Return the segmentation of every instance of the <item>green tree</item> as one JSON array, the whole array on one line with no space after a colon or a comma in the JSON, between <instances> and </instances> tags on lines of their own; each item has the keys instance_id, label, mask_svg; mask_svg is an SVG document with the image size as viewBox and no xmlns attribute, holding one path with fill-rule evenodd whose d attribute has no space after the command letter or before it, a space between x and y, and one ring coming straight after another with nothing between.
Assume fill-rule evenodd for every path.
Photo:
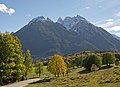
<instances>
[{"instance_id":1,"label":"green tree","mask_svg":"<svg viewBox=\"0 0 120 87\"><path fill-rule=\"evenodd\" d=\"M102 59L103 64L106 64L107 66L114 63L115 61L115 57L111 52L107 52L103 54L103 61Z\"/></svg>"},{"instance_id":2,"label":"green tree","mask_svg":"<svg viewBox=\"0 0 120 87\"><path fill-rule=\"evenodd\" d=\"M115 63L116 67L117 66L119 65L119 60L120 59L116 58Z\"/></svg>"},{"instance_id":3,"label":"green tree","mask_svg":"<svg viewBox=\"0 0 120 87\"><path fill-rule=\"evenodd\" d=\"M0 84L4 84L10 82L18 81L21 80L22 77L25 71L25 67L23 63L24 62L24 58L22 54L20 41L19 40L17 37L13 36L8 33L0 33Z\"/></svg>"},{"instance_id":4,"label":"green tree","mask_svg":"<svg viewBox=\"0 0 120 87\"><path fill-rule=\"evenodd\" d=\"M38 76L39 74L39 78L40 76L43 71L43 62L36 62L35 67L35 71Z\"/></svg>"},{"instance_id":5,"label":"green tree","mask_svg":"<svg viewBox=\"0 0 120 87\"><path fill-rule=\"evenodd\" d=\"M65 61L67 69L66 72L67 76L70 71L71 65L69 61L69 60L66 59Z\"/></svg>"},{"instance_id":6,"label":"green tree","mask_svg":"<svg viewBox=\"0 0 120 87\"><path fill-rule=\"evenodd\" d=\"M48 65L48 68L50 72L54 74L54 75L59 77L60 74L64 74L63 75L66 73L67 69L67 68L66 64L62 58L63 57L57 54L55 54L50 61Z\"/></svg>"},{"instance_id":7,"label":"green tree","mask_svg":"<svg viewBox=\"0 0 120 87\"><path fill-rule=\"evenodd\" d=\"M82 59L83 58L77 57L73 57L72 62L73 67L76 66L76 67L80 67Z\"/></svg>"},{"instance_id":8,"label":"green tree","mask_svg":"<svg viewBox=\"0 0 120 87\"><path fill-rule=\"evenodd\" d=\"M28 79L28 75L32 72L33 68L31 55L29 50L28 49L24 55L24 59L25 58L24 64L26 68L25 74L25 78Z\"/></svg>"},{"instance_id":9,"label":"green tree","mask_svg":"<svg viewBox=\"0 0 120 87\"><path fill-rule=\"evenodd\" d=\"M102 58L101 57L94 54L90 55L83 61L85 62L84 66L87 70L91 70L92 63L93 64L95 64L99 69L101 67L102 63Z\"/></svg>"}]
</instances>

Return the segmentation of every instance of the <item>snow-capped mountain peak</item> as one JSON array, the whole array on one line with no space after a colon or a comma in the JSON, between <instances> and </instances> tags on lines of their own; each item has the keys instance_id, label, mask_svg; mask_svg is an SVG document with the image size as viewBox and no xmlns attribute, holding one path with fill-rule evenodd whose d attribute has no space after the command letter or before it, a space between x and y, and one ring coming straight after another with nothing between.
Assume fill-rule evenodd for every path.
<instances>
[{"instance_id":1,"label":"snow-capped mountain peak","mask_svg":"<svg viewBox=\"0 0 120 87\"><path fill-rule=\"evenodd\" d=\"M45 17L41 16L40 16L38 17L37 17L33 19L29 22L29 24L37 22L50 21L52 20L47 17L45 20Z\"/></svg>"},{"instance_id":2,"label":"snow-capped mountain peak","mask_svg":"<svg viewBox=\"0 0 120 87\"><path fill-rule=\"evenodd\" d=\"M42 16L38 17L37 17L33 19L32 18L32 22L44 21L46 19Z\"/></svg>"},{"instance_id":3,"label":"snow-capped mountain peak","mask_svg":"<svg viewBox=\"0 0 120 87\"><path fill-rule=\"evenodd\" d=\"M86 21L86 22L88 21L84 18L78 15L74 17L66 17L63 21L60 17L57 22L61 24L69 30L70 29L75 25L80 22L82 21Z\"/></svg>"},{"instance_id":4,"label":"snow-capped mountain peak","mask_svg":"<svg viewBox=\"0 0 120 87\"><path fill-rule=\"evenodd\" d=\"M62 24L63 24L63 21L61 17L59 17L57 21L57 23Z\"/></svg>"}]
</instances>

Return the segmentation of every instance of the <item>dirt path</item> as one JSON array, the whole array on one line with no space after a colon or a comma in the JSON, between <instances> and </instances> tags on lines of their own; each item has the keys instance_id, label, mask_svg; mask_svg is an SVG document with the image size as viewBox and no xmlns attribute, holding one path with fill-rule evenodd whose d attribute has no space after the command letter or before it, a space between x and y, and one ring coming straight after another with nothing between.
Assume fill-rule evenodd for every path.
<instances>
[{"instance_id":1,"label":"dirt path","mask_svg":"<svg viewBox=\"0 0 120 87\"><path fill-rule=\"evenodd\" d=\"M4 86L0 86L3 87L24 87L30 83L35 82L40 80L40 78L35 78L37 79L32 79L19 82L11 84Z\"/></svg>"}]
</instances>

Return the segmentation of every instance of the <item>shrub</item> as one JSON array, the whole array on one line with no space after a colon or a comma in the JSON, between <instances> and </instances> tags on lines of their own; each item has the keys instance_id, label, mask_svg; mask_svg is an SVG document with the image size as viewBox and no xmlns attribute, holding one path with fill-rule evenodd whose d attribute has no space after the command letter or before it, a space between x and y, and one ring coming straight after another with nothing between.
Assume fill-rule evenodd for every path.
<instances>
[{"instance_id":1,"label":"shrub","mask_svg":"<svg viewBox=\"0 0 120 87\"><path fill-rule=\"evenodd\" d=\"M88 70L92 70L91 69L92 64L95 64L99 69L101 67L102 63L102 58L100 56L94 55L89 55L84 62L85 62L85 63L84 67Z\"/></svg>"},{"instance_id":2,"label":"shrub","mask_svg":"<svg viewBox=\"0 0 120 87\"><path fill-rule=\"evenodd\" d=\"M97 66L94 64L92 64L91 69L91 71L96 71L97 70Z\"/></svg>"},{"instance_id":3,"label":"shrub","mask_svg":"<svg viewBox=\"0 0 120 87\"><path fill-rule=\"evenodd\" d=\"M106 53L104 53L103 56L103 61L102 59L103 64L107 64L107 66L114 63L115 61L115 57L112 53L108 52Z\"/></svg>"},{"instance_id":4,"label":"shrub","mask_svg":"<svg viewBox=\"0 0 120 87\"><path fill-rule=\"evenodd\" d=\"M116 66L119 65L119 61L118 57L115 61L115 64Z\"/></svg>"}]
</instances>

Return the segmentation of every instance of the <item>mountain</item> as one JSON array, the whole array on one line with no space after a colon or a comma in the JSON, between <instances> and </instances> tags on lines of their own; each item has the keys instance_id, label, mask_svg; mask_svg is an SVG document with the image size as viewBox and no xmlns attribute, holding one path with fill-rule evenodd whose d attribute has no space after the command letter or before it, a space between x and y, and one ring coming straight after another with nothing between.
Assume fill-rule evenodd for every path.
<instances>
[{"instance_id":1,"label":"mountain","mask_svg":"<svg viewBox=\"0 0 120 87\"><path fill-rule=\"evenodd\" d=\"M120 40L120 37L114 34L112 34L112 36L119 40Z\"/></svg>"},{"instance_id":2,"label":"mountain","mask_svg":"<svg viewBox=\"0 0 120 87\"><path fill-rule=\"evenodd\" d=\"M45 19L42 17L38 17L34 19L29 22L28 25L25 26L21 29L15 33L14 34L16 37L17 35L20 40L23 46L23 50L26 51L24 50L30 49L32 54L35 55L39 55L43 56L52 55L56 53L63 54L67 54L72 53L76 50L74 50L75 44L74 44L76 37L74 34L74 33L69 32L66 28L58 23L54 23L54 22L47 19Z\"/></svg>"},{"instance_id":3,"label":"mountain","mask_svg":"<svg viewBox=\"0 0 120 87\"><path fill-rule=\"evenodd\" d=\"M99 27L95 26L89 22L84 18L78 15L74 17L67 17L63 20L62 18L59 18L57 22L53 22L51 19L47 18L45 18L42 16L32 19L30 22L18 31L12 35L18 36L22 44L24 52L25 51L28 49L31 50L31 54L34 55L39 55L43 57L50 56L56 53L63 55L74 53L82 51L90 50L99 51L109 51L111 50L120 51L120 41L115 38L109 33L103 29Z\"/></svg>"},{"instance_id":4,"label":"mountain","mask_svg":"<svg viewBox=\"0 0 120 87\"><path fill-rule=\"evenodd\" d=\"M108 51L112 50L116 50L118 51L120 47L119 48L120 44L119 44L120 42L120 41L119 41L115 38L109 33L102 28L100 27L98 27L94 25L89 22L84 18L78 15L75 17L66 17L62 22L62 23L59 22L59 19L58 22L59 23L63 25L65 27L70 31L72 32L76 32L76 33L78 36L81 42L82 41L86 41L92 44L94 47L95 48L98 50L104 50ZM66 27L66 23L68 26L71 26L71 28ZM69 22L67 22L66 19L69 20L71 21ZM83 45L82 49L84 47Z\"/></svg>"},{"instance_id":5,"label":"mountain","mask_svg":"<svg viewBox=\"0 0 120 87\"><path fill-rule=\"evenodd\" d=\"M81 21L83 21L87 22L88 21L84 18L78 15L75 17L66 17L63 21L61 17L57 20L57 23L59 23L63 25L63 26L67 28L67 30L71 29L72 27Z\"/></svg>"}]
</instances>

